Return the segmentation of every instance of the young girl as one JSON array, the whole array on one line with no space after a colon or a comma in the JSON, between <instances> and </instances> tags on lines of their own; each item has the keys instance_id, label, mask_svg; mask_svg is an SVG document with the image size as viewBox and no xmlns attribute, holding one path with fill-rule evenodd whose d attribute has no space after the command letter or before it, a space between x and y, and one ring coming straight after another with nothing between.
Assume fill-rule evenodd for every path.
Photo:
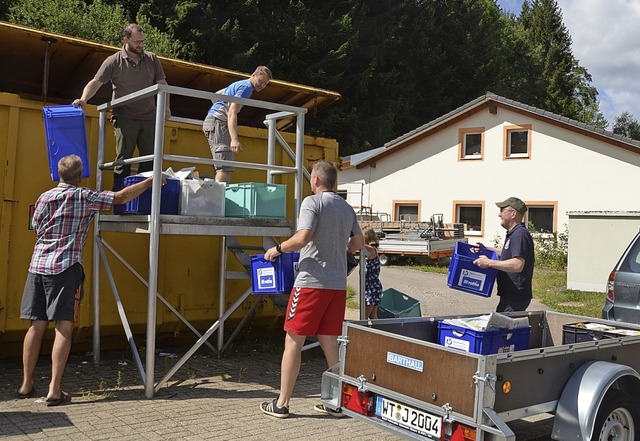
<instances>
[{"instance_id":1,"label":"young girl","mask_svg":"<svg viewBox=\"0 0 640 441\"><path fill-rule=\"evenodd\" d=\"M383 289L379 279L380 269L380 262L377 250L379 243L378 238L374 230L370 228L364 232L365 246L367 253L365 272L365 296L366 306L365 311L367 319L377 319L378 308L380 303Z\"/></svg>"}]
</instances>

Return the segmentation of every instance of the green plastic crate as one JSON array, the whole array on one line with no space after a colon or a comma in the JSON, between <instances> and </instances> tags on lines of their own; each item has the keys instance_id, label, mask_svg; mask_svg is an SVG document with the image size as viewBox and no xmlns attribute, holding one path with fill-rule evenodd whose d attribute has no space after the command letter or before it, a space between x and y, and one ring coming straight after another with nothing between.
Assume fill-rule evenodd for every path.
<instances>
[{"instance_id":1,"label":"green plastic crate","mask_svg":"<svg viewBox=\"0 0 640 441\"><path fill-rule=\"evenodd\" d=\"M390 318L413 317L421 317L420 303L419 300L413 298L403 293L392 288L384 289L378 312L378 318Z\"/></svg>"},{"instance_id":2,"label":"green plastic crate","mask_svg":"<svg viewBox=\"0 0 640 441\"><path fill-rule=\"evenodd\" d=\"M225 217L253 217L276 218L286 218L286 185L278 184L257 183L251 182L249 183L227 184L225 191Z\"/></svg>"}]
</instances>

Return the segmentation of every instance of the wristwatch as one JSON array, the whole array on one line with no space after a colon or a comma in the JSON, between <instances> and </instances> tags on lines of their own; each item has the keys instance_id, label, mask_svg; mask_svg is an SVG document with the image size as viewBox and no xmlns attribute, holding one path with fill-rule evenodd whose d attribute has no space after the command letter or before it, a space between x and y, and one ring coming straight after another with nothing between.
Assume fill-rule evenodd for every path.
<instances>
[{"instance_id":1,"label":"wristwatch","mask_svg":"<svg viewBox=\"0 0 640 441\"><path fill-rule=\"evenodd\" d=\"M279 244L277 244L276 247L275 246L277 252L281 254L283 253L281 247L281 245Z\"/></svg>"}]
</instances>

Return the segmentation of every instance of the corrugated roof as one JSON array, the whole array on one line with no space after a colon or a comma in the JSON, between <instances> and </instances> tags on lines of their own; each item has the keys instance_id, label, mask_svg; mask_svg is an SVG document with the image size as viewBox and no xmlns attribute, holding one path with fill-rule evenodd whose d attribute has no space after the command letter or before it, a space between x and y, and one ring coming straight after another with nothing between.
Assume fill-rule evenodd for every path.
<instances>
[{"instance_id":1,"label":"corrugated roof","mask_svg":"<svg viewBox=\"0 0 640 441\"><path fill-rule=\"evenodd\" d=\"M44 96L51 102L67 104L80 96L86 83L93 78L104 59L121 48L7 23L0 21L0 33L3 41L0 47L0 91L18 94L26 98L44 101ZM160 57L169 85L215 92L237 80L246 78L251 74L165 57ZM274 72L275 79L262 91L255 94L252 98L309 109L308 116L313 116L339 99L340 95L336 92L278 80L278 72ZM210 105L206 100L176 96L171 99L172 115L203 120ZM246 107L239 115L239 122L243 125L262 127L266 110ZM111 99L111 89L109 85L104 85L89 104L101 104ZM47 51L49 55L49 61L47 65Z\"/></svg>"},{"instance_id":2,"label":"corrugated roof","mask_svg":"<svg viewBox=\"0 0 640 441\"><path fill-rule=\"evenodd\" d=\"M628 150L640 153L640 141L635 140L565 117L497 95L491 92L487 93L461 106L442 116L404 134L384 144L382 150L357 163L356 167L361 168L392 154L453 124L479 111L493 107L502 107L521 114L526 114L575 132L598 139Z\"/></svg>"}]
</instances>

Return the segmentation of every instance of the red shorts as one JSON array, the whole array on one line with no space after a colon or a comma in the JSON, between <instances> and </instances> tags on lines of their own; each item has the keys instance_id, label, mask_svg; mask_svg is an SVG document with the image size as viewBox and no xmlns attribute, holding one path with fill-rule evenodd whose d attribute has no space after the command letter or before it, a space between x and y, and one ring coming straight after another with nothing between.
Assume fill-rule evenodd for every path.
<instances>
[{"instance_id":1,"label":"red shorts","mask_svg":"<svg viewBox=\"0 0 640 441\"><path fill-rule=\"evenodd\" d=\"M346 290L338 290L294 287L291 292L285 317L284 330L293 334L306 336L323 335L341 335L345 313L346 301Z\"/></svg>"}]
</instances>

